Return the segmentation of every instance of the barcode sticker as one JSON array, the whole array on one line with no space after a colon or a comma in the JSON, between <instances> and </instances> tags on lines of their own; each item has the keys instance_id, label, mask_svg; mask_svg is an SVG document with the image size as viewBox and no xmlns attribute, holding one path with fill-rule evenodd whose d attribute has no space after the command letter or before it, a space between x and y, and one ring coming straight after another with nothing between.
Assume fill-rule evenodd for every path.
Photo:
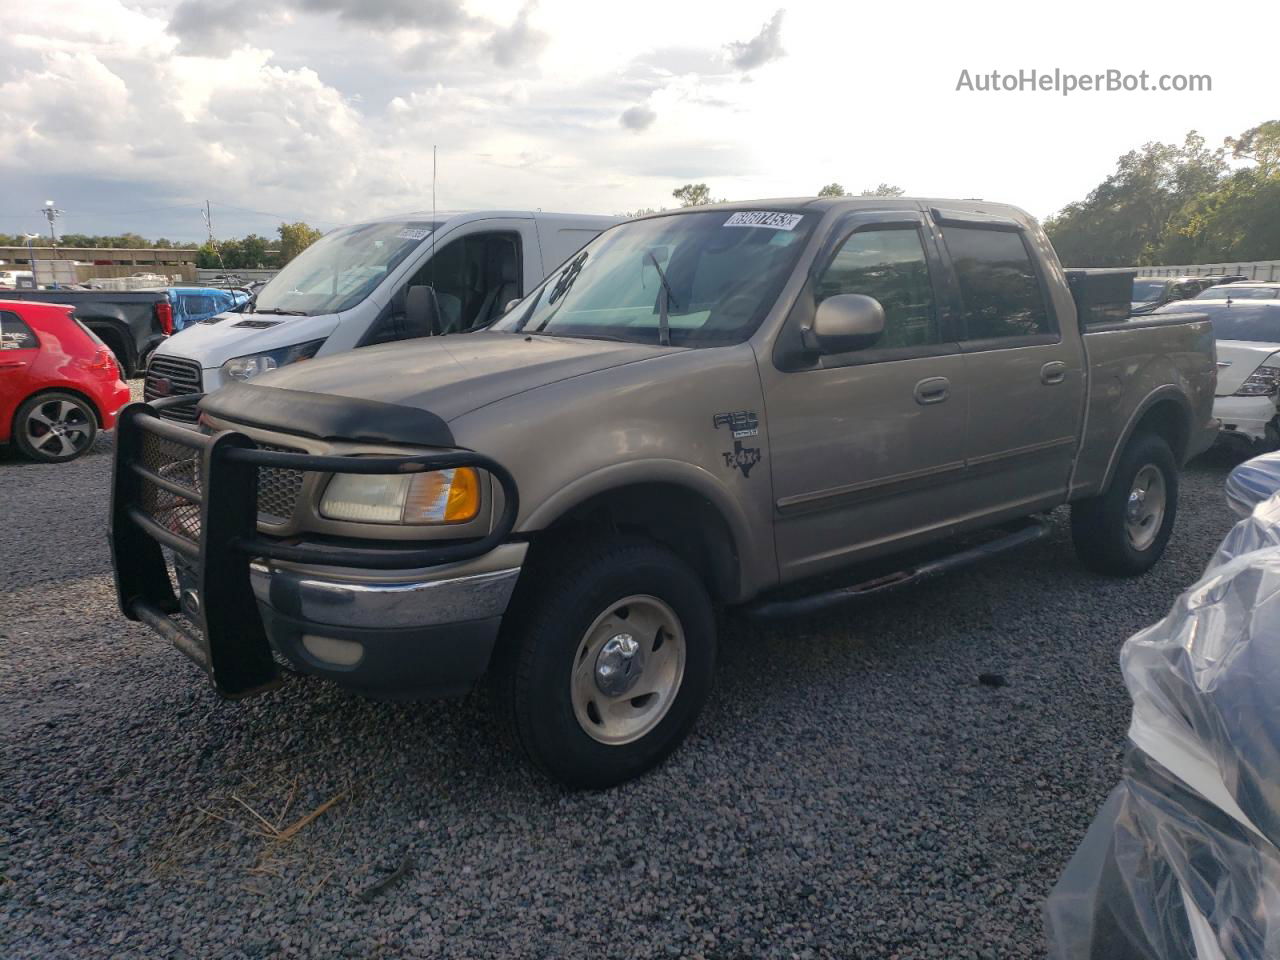
<instances>
[{"instance_id":1,"label":"barcode sticker","mask_svg":"<svg viewBox=\"0 0 1280 960\"><path fill-rule=\"evenodd\" d=\"M786 213L767 211L743 211L732 214L723 226L730 227L762 227L772 229L790 231L803 219L804 214Z\"/></svg>"},{"instance_id":2,"label":"barcode sticker","mask_svg":"<svg viewBox=\"0 0 1280 960\"><path fill-rule=\"evenodd\" d=\"M409 240L421 240L428 236L431 231L426 229L416 228L406 228L396 234L397 238Z\"/></svg>"}]
</instances>

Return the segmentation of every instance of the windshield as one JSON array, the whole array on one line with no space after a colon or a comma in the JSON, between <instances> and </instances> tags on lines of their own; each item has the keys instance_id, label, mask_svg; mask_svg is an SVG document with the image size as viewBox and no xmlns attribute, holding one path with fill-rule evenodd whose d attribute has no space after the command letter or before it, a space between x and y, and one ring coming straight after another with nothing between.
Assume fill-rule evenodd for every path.
<instances>
[{"instance_id":1,"label":"windshield","mask_svg":"<svg viewBox=\"0 0 1280 960\"><path fill-rule=\"evenodd\" d=\"M1216 311L1210 317L1214 333L1215 339L1272 343L1280 343L1280 306L1259 306Z\"/></svg>"},{"instance_id":2,"label":"windshield","mask_svg":"<svg viewBox=\"0 0 1280 960\"><path fill-rule=\"evenodd\" d=\"M720 211L666 216L624 223L605 232L574 256L492 329L502 331L658 343L664 277L668 287L667 310L670 344L698 347L734 343L749 337L781 289L818 218L817 214L764 211Z\"/></svg>"},{"instance_id":3,"label":"windshield","mask_svg":"<svg viewBox=\"0 0 1280 960\"><path fill-rule=\"evenodd\" d=\"M388 273L396 267L439 226L423 221L369 223L340 228L329 233L304 250L260 290L255 303L256 312L282 312L312 315L335 313L354 307L368 296Z\"/></svg>"},{"instance_id":4,"label":"windshield","mask_svg":"<svg viewBox=\"0 0 1280 960\"><path fill-rule=\"evenodd\" d=\"M1133 286L1132 302L1148 302L1156 300L1161 296L1167 284L1165 280L1135 280Z\"/></svg>"},{"instance_id":5,"label":"windshield","mask_svg":"<svg viewBox=\"0 0 1280 960\"><path fill-rule=\"evenodd\" d=\"M1277 299L1280 294L1280 288L1249 287L1230 284L1210 287L1199 294L1195 299L1234 300L1264 300Z\"/></svg>"}]
</instances>

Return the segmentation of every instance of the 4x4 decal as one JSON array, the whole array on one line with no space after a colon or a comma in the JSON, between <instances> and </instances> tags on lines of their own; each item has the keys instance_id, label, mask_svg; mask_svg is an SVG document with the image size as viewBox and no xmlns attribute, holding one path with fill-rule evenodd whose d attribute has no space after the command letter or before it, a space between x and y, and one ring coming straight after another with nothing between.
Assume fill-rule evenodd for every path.
<instances>
[{"instance_id":1,"label":"4x4 decal","mask_svg":"<svg viewBox=\"0 0 1280 960\"><path fill-rule=\"evenodd\" d=\"M752 468L762 460L760 447L745 447L742 443L743 439L758 436L758 417L754 411L734 411L714 414L713 419L714 428L718 429L723 426L729 426L733 440L733 449L722 453L727 467L740 469L744 477L748 477Z\"/></svg>"}]
</instances>

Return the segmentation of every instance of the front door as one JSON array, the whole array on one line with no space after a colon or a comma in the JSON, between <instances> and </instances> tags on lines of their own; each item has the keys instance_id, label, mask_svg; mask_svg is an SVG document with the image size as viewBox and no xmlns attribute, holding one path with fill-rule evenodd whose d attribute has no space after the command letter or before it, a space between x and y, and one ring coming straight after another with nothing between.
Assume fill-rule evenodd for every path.
<instances>
[{"instance_id":1,"label":"front door","mask_svg":"<svg viewBox=\"0 0 1280 960\"><path fill-rule=\"evenodd\" d=\"M810 323L817 304L830 295L854 293L874 297L883 305L887 324L882 337L864 349L811 358L804 364L783 370L761 358L766 390L778 560L784 582L814 574L890 549L893 543L946 526L951 508L946 493L964 474L967 384L964 360L940 305L938 252L922 215L896 211L891 214L857 215L845 223L847 232L824 265L820 261L787 325Z\"/></svg>"}]
</instances>

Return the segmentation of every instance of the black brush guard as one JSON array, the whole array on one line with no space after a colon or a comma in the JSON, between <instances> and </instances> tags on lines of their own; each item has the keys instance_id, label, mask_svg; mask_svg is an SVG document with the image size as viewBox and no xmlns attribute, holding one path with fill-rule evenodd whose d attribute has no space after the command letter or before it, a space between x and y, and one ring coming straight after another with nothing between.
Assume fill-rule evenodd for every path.
<instances>
[{"instance_id":1,"label":"black brush guard","mask_svg":"<svg viewBox=\"0 0 1280 960\"><path fill-rule=\"evenodd\" d=\"M411 569L461 561L480 556L507 540L518 514L518 490L510 472L490 458L471 452L389 457L324 456L263 450L244 434L231 430L208 434L157 416L165 408L198 402L199 394L125 406L118 417L109 532L118 602L126 618L146 623L204 669L218 693L232 700L263 692L281 682L250 582L249 563L256 558L362 569ZM257 532L259 469L358 474L406 474L473 466L492 475L504 491L502 511L488 536L407 548L385 546L369 548L320 543L298 543L263 536ZM197 603L182 604L176 595L162 548L171 549L194 576ZM159 451L174 455L165 465ZM174 616L181 613L190 627Z\"/></svg>"}]
</instances>

